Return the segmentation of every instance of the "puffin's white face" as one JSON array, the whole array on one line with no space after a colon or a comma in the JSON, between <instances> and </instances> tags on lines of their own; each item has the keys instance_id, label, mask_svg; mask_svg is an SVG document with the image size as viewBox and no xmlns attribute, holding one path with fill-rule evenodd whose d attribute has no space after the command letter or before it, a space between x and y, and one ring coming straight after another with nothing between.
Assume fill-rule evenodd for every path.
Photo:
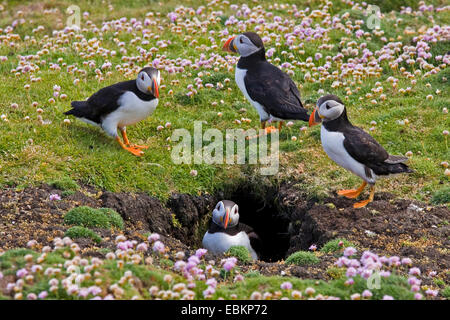
<instances>
[{"instance_id":1,"label":"puffin's white face","mask_svg":"<svg viewBox=\"0 0 450 320\"><path fill-rule=\"evenodd\" d=\"M259 48L246 36L242 34L236 37L233 41L233 43L235 47L238 54L244 57L246 57L260 50L262 48Z\"/></svg>"},{"instance_id":2,"label":"puffin's white face","mask_svg":"<svg viewBox=\"0 0 450 320\"><path fill-rule=\"evenodd\" d=\"M328 100L324 102L319 106L318 107L318 114L319 116L324 122L334 120L341 116L344 110L345 106L334 100Z\"/></svg>"},{"instance_id":3,"label":"puffin's white face","mask_svg":"<svg viewBox=\"0 0 450 320\"><path fill-rule=\"evenodd\" d=\"M158 98L159 98L160 73L159 70L152 68L145 68L140 71L136 80L136 85L140 91L146 94L151 94Z\"/></svg>"},{"instance_id":4,"label":"puffin's white face","mask_svg":"<svg viewBox=\"0 0 450 320\"><path fill-rule=\"evenodd\" d=\"M225 229L237 225L239 222L238 205L231 201L227 200L223 200L218 202L213 212L213 222Z\"/></svg>"},{"instance_id":5,"label":"puffin's white face","mask_svg":"<svg viewBox=\"0 0 450 320\"><path fill-rule=\"evenodd\" d=\"M262 47L259 47L254 44L246 35L242 34L235 37L230 38L225 44L223 48L226 51L237 53L241 56L245 57L249 56L258 51L262 49Z\"/></svg>"}]
</instances>

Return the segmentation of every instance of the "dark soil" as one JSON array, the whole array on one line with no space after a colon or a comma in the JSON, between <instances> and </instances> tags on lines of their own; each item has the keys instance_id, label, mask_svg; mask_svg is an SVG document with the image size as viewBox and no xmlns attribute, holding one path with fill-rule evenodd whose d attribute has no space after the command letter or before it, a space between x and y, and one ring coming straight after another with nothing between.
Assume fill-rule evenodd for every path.
<instances>
[{"instance_id":1,"label":"dark soil","mask_svg":"<svg viewBox=\"0 0 450 320\"><path fill-rule=\"evenodd\" d=\"M244 271L256 270L265 275L278 275L282 273L304 278L329 279L327 269L332 266L336 258L333 254L324 254L317 265L303 267L286 265L282 260L295 251L308 249L314 243L318 248L331 239L342 237L355 243L360 251L369 250L382 255L408 257L426 274L434 270L446 284L450 284L450 224L450 210L444 206L436 207L410 200L394 199L391 194L377 193L374 202L362 209L353 209L354 200L336 196L320 201L308 200L308 196L294 184L283 183L279 186L262 187L258 184L247 184L228 192L215 195L194 196L183 194L173 194L166 203L144 193L122 193L102 192L86 186L72 195L63 197L62 191L46 185L18 190L14 188L6 188L0 191L0 251L26 246L29 240L34 239L39 243L38 247L49 245L55 237L63 237L65 232L70 226L64 224L63 216L71 208L82 205L113 208L125 219L124 231L96 229L103 240L99 245L88 239L78 239L77 242L87 255L100 256L104 254L103 248L114 250L114 238L121 233L132 239L146 239L149 233L156 232L163 236L163 242L171 249L169 256L180 250L190 253L201 246L201 240L209 222L211 210L219 199L227 198L238 203L242 222L252 226L262 239L265 248L261 255L262 260L243 266ZM62 196L62 201L50 201L48 196L56 192ZM208 254L207 259L219 260L222 258Z\"/></svg>"}]
</instances>

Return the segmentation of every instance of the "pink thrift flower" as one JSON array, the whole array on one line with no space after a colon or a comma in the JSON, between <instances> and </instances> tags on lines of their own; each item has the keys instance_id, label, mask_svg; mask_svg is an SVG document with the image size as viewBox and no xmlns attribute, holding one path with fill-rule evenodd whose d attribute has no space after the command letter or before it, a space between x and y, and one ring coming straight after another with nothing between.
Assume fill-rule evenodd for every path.
<instances>
[{"instance_id":1,"label":"pink thrift flower","mask_svg":"<svg viewBox=\"0 0 450 320\"><path fill-rule=\"evenodd\" d=\"M165 249L164 244L162 242L158 241L156 241L153 246L153 251L156 252L163 253Z\"/></svg>"},{"instance_id":2,"label":"pink thrift flower","mask_svg":"<svg viewBox=\"0 0 450 320\"><path fill-rule=\"evenodd\" d=\"M283 282L280 286L281 289L286 290L291 290L293 286L291 282Z\"/></svg>"},{"instance_id":3,"label":"pink thrift flower","mask_svg":"<svg viewBox=\"0 0 450 320\"><path fill-rule=\"evenodd\" d=\"M51 194L49 197L50 201L57 201L61 200L61 197L57 194Z\"/></svg>"},{"instance_id":4,"label":"pink thrift flower","mask_svg":"<svg viewBox=\"0 0 450 320\"><path fill-rule=\"evenodd\" d=\"M155 233L153 233L148 237L148 241L150 242L154 242L160 239L160 238L159 234Z\"/></svg>"},{"instance_id":5,"label":"pink thrift flower","mask_svg":"<svg viewBox=\"0 0 450 320\"><path fill-rule=\"evenodd\" d=\"M415 275L419 276L421 273L420 269L416 267L414 267L410 269L409 272L410 275Z\"/></svg>"},{"instance_id":6,"label":"pink thrift flower","mask_svg":"<svg viewBox=\"0 0 450 320\"><path fill-rule=\"evenodd\" d=\"M207 250L202 248L201 248L197 250L196 251L195 255L199 258L200 258L206 254L207 252Z\"/></svg>"},{"instance_id":7,"label":"pink thrift flower","mask_svg":"<svg viewBox=\"0 0 450 320\"><path fill-rule=\"evenodd\" d=\"M362 294L362 297L365 298L369 298L373 296L374 295L370 292L372 291L366 290L364 290Z\"/></svg>"},{"instance_id":8,"label":"pink thrift flower","mask_svg":"<svg viewBox=\"0 0 450 320\"><path fill-rule=\"evenodd\" d=\"M344 256L348 257L351 256L355 255L357 251L355 248L351 247L348 247L344 249Z\"/></svg>"}]
</instances>

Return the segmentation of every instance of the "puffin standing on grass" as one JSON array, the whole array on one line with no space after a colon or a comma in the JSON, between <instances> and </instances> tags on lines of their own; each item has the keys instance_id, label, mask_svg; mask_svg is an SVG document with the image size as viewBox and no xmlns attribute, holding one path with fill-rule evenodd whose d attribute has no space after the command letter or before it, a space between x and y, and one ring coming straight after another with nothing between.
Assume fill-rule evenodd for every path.
<instances>
[{"instance_id":1,"label":"puffin standing on grass","mask_svg":"<svg viewBox=\"0 0 450 320\"><path fill-rule=\"evenodd\" d=\"M261 245L261 240L251 227L242 223L239 223L239 218L238 205L232 201L228 200L220 200L217 204L212 214L212 220L208 229L203 238L202 245L211 252L217 254L224 253L232 246L245 246L249 251L253 260L257 260Z\"/></svg>"},{"instance_id":2,"label":"puffin standing on grass","mask_svg":"<svg viewBox=\"0 0 450 320\"><path fill-rule=\"evenodd\" d=\"M146 67L141 70L135 80L120 82L110 86L101 89L95 93L85 101L72 101L71 105L72 109L63 114L72 115L87 123L100 126L109 135L115 138L122 148L137 156L141 156L143 153L142 149L146 149L149 147L132 144L128 140L125 127L134 124L146 118L152 114L158 105L160 77L160 71L152 67ZM117 129L119 129L123 138L123 143L118 136Z\"/></svg>"},{"instance_id":3,"label":"puffin standing on grass","mask_svg":"<svg viewBox=\"0 0 450 320\"><path fill-rule=\"evenodd\" d=\"M307 111L303 106L300 98L300 94L295 84L289 76L278 68L266 61L265 49L261 39L255 32L246 32L242 34L228 39L222 49L232 53L238 53L241 57L237 65L235 72L235 79L238 86L246 98L256 109L260 117L261 127L268 133L276 129L272 126L266 129L266 122L279 121L278 129L280 131L284 120L302 120L307 122L309 118Z\"/></svg>"},{"instance_id":4,"label":"puffin standing on grass","mask_svg":"<svg viewBox=\"0 0 450 320\"><path fill-rule=\"evenodd\" d=\"M390 155L373 137L361 129L352 125L348 119L346 109L342 101L336 95L327 95L322 97L318 100L316 109L312 112L309 122L310 127L323 121L321 129L321 142L324 150L331 159L338 164L363 179L362 185L357 190L341 190L337 193L351 199L357 198L368 183L370 186L370 194L369 199L353 204L355 208L361 208L373 201L375 189L375 183L377 179L383 176L400 173L409 173L413 172L405 163L408 159L407 157Z\"/></svg>"}]
</instances>

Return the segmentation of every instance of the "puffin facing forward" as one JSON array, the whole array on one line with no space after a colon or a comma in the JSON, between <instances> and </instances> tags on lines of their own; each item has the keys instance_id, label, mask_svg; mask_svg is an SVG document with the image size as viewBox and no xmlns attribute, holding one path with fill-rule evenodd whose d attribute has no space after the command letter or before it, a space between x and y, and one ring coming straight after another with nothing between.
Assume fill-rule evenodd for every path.
<instances>
[{"instance_id":1,"label":"puffin facing forward","mask_svg":"<svg viewBox=\"0 0 450 320\"><path fill-rule=\"evenodd\" d=\"M142 149L146 149L149 147L132 144L129 141L126 134L126 126L134 124L146 118L152 114L158 105L160 77L160 72L156 69L152 67L146 67L140 71L136 80L124 81L101 89L95 93L86 101L72 101L71 105L72 109L63 114L72 115L87 123L100 126L109 135L115 138L122 148L137 156L141 156L143 153ZM119 137L117 131L118 127L122 135L123 143Z\"/></svg>"},{"instance_id":2,"label":"puffin facing forward","mask_svg":"<svg viewBox=\"0 0 450 320\"><path fill-rule=\"evenodd\" d=\"M389 155L387 151L371 136L361 129L352 125L348 119L346 109L342 101L336 95L327 95L322 97L318 100L316 109L312 112L309 122L310 127L323 121L321 129L321 142L324 150L333 161L363 179L363 183L357 190L344 190L338 191L338 194L352 199L357 198L368 183L370 186L370 195L369 199L353 204L355 208L365 207L369 203L373 201L375 189L375 183L378 178L392 174L413 172L405 163L408 159L407 157Z\"/></svg>"},{"instance_id":3,"label":"puffin facing forward","mask_svg":"<svg viewBox=\"0 0 450 320\"><path fill-rule=\"evenodd\" d=\"M309 118L307 111L303 106L300 98L300 94L295 84L289 76L278 68L266 61L265 49L261 39L255 32L246 32L242 34L228 39L223 47L223 50L234 53L238 53L241 57L237 65L235 72L235 79L238 86L246 98L256 109L260 117L261 124L261 128L266 130L267 133L275 129L274 127L265 128L266 122L279 121L278 131L280 130L284 120L302 120L307 122Z\"/></svg>"},{"instance_id":4,"label":"puffin facing forward","mask_svg":"<svg viewBox=\"0 0 450 320\"><path fill-rule=\"evenodd\" d=\"M231 246L245 246L249 251L253 260L257 260L258 256L257 252L261 249L261 241L258 236L251 227L239 222L239 218L238 205L232 201L228 200L220 200L213 211L212 218L208 231L204 235L202 243L204 248L208 249L210 252L218 254L226 252Z\"/></svg>"}]
</instances>

